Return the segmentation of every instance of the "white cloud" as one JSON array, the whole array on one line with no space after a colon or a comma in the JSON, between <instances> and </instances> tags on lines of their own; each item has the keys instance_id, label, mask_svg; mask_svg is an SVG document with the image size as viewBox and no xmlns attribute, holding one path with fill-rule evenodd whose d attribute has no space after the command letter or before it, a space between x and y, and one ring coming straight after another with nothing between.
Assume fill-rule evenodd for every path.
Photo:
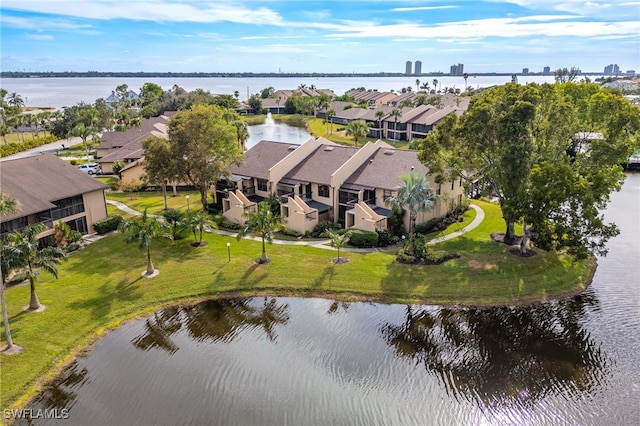
<instances>
[{"instance_id":1,"label":"white cloud","mask_svg":"<svg viewBox=\"0 0 640 426\"><path fill-rule=\"evenodd\" d=\"M640 22L634 21L609 23L601 22L576 21L556 16L531 16L519 18L498 18L453 22L426 26L415 24L370 25L346 28L339 32L327 35L332 38L376 38L399 37L429 39L454 38L505 37L534 37L538 36L557 37L589 37L619 35L631 35L640 33Z\"/></svg>"},{"instance_id":2,"label":"white cloud","mask_svg":"<svg viewBox=\"0 0 640 426\"><path fill-rule=\"evenodd\" d=\"M53 30L70 30L87 29L92 27L91 25L74 23L67 20L61 19L33 18L25 18L13 16L8 16L3 13L0 17L0 22L3 27L23 29L27 29L40 30L44 29Z\"/></svg>"},{"instance_id":3,"label":"white cloud","mask_svg":"<svg viewBox=\"0 0 640 426\"><path fill-rule=\"evenodd\" d=\"M428 6L410 7L394 8L390 11L401 12L424 11L430 10L451 9L456 9L460 6L448 5L444 5L446 6Z\"/></svg>"},{"instance_id":4,"label":"white cloud","mask_svg":"<svg viewBox=\"0 0 640 426\"><path fill-rule=\"evenodd\" d=\"M55 38L52 35L48 34L26 34L25 37L27 39L37 41L51 41Z\"/></svg>"},{"instance_id":5,"label":"white cloud","mask_svg":"<svg viewBox=\"0 0 640 426\"><path fill-rule=\"evenodd\" d=\"M95 19L99 20L126 19L142 21L175 22L196 22L207 23L224 21L247 24L265 24L278 25L282 23L282 18L278 13L268 8L262 7L252 8L226 2L196 1L190 2L173 0L169 1L148 0L123 2L119 0L61 0L57 1L45 0L3 0L3 9L69 16L79 18Z\"/></svg>"}]
</instances>

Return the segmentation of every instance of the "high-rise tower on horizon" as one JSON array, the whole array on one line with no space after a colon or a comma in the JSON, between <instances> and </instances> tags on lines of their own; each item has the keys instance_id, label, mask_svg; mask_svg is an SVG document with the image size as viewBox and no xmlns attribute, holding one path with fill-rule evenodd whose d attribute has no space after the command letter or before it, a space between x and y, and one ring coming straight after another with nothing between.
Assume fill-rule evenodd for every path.
<instances>
[{"instance_id":1,"label":"high-rise tower on horizon","mask_svg":"<svg viewBox=\"0 0 640 426\"><path fill-rule=\"evenodd\" d=\"M450 68L450 75L453 76L462 76L464 73L464 64L459 63L456 65L452 65Z\"/></svg>"},{"instance_id":2,"label":"high-rise tower on horizon","mask_svg":"<svg viewBox=\"0 0 640 426\"><path fill-rule=\"evenodd\" d=\"M415 72L414 72L416 76L420 76L422 73L422 68L421 70L422 64L422 62L418 60L419 61L415 61Z\"/></svg>"},{"instance_id":3,"label":"high-rise tower on horizon","mask_svg":"<svg viewBox=\"0 0 640 426\"><path fill-rule=\"evenodd\" d=\"M405 68L405 74L407 75L411 75L412 73L412 62L410 61L406 61Z\"/></svg>"}]
</instances>

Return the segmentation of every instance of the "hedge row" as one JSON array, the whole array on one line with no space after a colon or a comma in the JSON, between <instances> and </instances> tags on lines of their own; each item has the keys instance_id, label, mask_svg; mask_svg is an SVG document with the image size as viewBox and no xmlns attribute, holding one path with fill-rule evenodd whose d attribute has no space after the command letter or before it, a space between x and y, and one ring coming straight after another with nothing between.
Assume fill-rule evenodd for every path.
<instances>
[{"instance_id":1,"label":"hedge row","mask_svg":"<svg viewBox=\"0 0 640 426\"><path fill-rule=\"evenodd\" d=\"M123 220L122 216L118 215L113 215L101 220L94 223L94 229L97 233L101 235L111 231L116 230Z\"/></svg>"},{"instance_id":2,"label":"hedge row","mask_svg":"<svg viewBox=\"0 0 640 426\"><path fill-rule=\"evenodd\" d=\"M32 139L24 142L25 143L11 143L4 145L0 146L0 157L3 157L15 154L23 151L41 146L45 144L51 143L56 141L59 139L54 135L49 135L44 137Z\"/></svg>"}]
</instances>

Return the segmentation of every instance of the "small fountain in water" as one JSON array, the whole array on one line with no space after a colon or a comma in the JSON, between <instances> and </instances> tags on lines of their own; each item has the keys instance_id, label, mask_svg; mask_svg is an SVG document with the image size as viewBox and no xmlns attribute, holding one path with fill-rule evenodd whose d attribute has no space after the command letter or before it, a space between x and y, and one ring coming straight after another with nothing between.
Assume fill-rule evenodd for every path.
<instances>
[{"instance_id":1,"label":"small fountain in water","mask_svg":"<svg viewBox=\"0 0 640 426\"><path fill-rule=\"evenodd\" d=\"M272 127L276 126L275 125L275 121L273 120L271 112L268 112L265 121L265 126Z\"/></svg>"}]
</instances>

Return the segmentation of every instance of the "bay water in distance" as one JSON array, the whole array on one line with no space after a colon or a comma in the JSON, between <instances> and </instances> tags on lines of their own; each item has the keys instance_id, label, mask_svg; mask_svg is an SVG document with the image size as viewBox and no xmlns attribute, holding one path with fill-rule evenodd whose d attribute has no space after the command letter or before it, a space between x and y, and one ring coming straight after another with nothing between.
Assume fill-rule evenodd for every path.
<instances>
[{"instance_id":1,"label":"bay water in distance","mask_svg":"<svg viewBox=\"0 0 640 426\"><path fill-rule=\"evenodd\" d=\"M10 93L15 92L20 94L28 107L50 107L59 108L75 105L80 102L89 104L100 98L107 98L120 84L127 84L130 89L138 92L145 82L154 82L167 91L177 85L188 91L202 89L215 94L225 94L232 95L238 90L240 100L246 100L250 95L261 92L263 88L273 87L277 90L282 89L296 89L302 84L320 89L331 89L338 96L353 88L364 87L371 90L400 92L402 88L411 87L416 90L416 78L423 83L428 82L433 88L433 80L437 79L439 88L443 91L445 87L464 90L465 82L463 76L427 76L377 77L267 77L245 78L219 77L163 78L145 77L139 78L85 77L55 78L3 78L0 82L0 86ZM511 81L511 76L468 76L467 87L479 88L505 84ZM554 81L553 76L537 76L518 76L518 81L523 84L528 82L549 83Z\"/></svg>"}]
</instances>

